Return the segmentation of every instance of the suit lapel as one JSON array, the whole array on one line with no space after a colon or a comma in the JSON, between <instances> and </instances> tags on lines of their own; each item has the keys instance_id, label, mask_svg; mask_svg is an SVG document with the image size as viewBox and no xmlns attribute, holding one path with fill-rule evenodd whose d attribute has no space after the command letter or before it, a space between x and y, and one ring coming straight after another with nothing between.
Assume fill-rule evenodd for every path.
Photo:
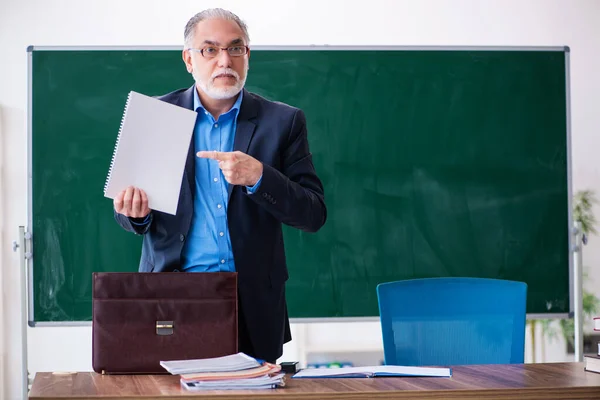
<instances>
[{"instance_id":1,"label":"suit lapel","mask_svg":"<svg viewBox=\"0 0 600 400\"><path fill-rule=\"evenodd\" d=\"M258 113L258 104L251 94L244 89L242 102L240 107L234 141L233 151L240 151L244 153L248 153L249 146L255 130L256 126L255 120ZM234 185L229 184L228 187L228 201L230 198Z\"/></svg>"},{"instance_id":2,"label":"suit lapel","mask_svg":"<svg viewBox=\"0 0 600 400\"><path fill-rule=\"evenodd\" d=\"M184 181L187 181L189 186L190 192L192 194L194 193L195 185L195 150L193 134L192 134L188 151L184 172ZM183 92L179 98L176 103L177 105L188 109L193 110L193 96L195 88L195 84L191 87Z\"/></svg>"}]
</instances>

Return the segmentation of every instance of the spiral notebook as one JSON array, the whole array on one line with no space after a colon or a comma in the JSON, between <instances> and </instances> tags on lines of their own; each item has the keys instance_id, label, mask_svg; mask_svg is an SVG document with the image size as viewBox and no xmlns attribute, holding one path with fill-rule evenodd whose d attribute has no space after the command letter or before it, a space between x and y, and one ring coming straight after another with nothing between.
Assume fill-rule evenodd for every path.
<instances>
[{"instance_id":1,"label":"spiral notebook","mask_svg":"<svg viewBox=\"0 0 600 400\"><path fill-rule=\"evenodd\" d=\"M104 189L104 196L113 199L121 191L131 186L143 189L147 195L150 209L176 215L177 207L185 165L197 115L195 111L164 102L155 98L131 91L128 96L122 120Z\"/></svg>"}]
</instances>

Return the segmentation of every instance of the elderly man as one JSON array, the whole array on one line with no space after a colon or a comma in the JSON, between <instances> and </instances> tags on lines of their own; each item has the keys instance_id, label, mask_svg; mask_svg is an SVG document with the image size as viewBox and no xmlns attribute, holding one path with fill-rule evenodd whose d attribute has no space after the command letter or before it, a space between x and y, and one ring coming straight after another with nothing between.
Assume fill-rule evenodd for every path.
<instances>
[{"instance_id":1,"label":"elderly man","mask_svg":"<svg viewBox=\"0 0 600 400\"><path fill-rule=\"evenodd\" d=\"M162 96L160 100L198 111L198 115L183 178L177 216L150 210L143 188L125 188L114 200L115 216L119 224L126 230L144 235L140 267L141 272L183 271L187 272L236 271L238 276L239 320L239 351L272 362L282 355L283 344L291 339L285 296L285 283L288 278L282 230L282 223L309 232L316 232L325 224L326 216L323 186L314 169L308 142L305 116L301 110L282 103L269 101L244 89L250 58L249 37L246 25L233 13L220 9L208 9L192 17L185 27L185 46L182 55L187 70L194 77L195 85Z\"/></svg>"}]
</instances>

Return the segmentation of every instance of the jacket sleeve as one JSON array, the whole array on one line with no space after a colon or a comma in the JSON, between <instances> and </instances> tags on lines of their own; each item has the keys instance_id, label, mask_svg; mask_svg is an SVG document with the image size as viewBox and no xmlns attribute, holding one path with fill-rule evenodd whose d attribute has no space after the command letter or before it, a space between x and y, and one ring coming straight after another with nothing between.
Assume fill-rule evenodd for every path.
<instances>
[{"instance_id":1,"label":"jacket sleeve","mask_svg":"<svg viewBox=\"0 0 600 400\"><path fill-rule=\"evenodd\" d=\"M294 116L288 138L282 157L282 166L281 171L263 163L263 172L261 184L253 194L248 194L255 202L262 205L278 220L290 226L309 232L316 232L325 224L327 214L324 198L324 191L322 183L317 175L313 164L308 142L305 115L301 110L297 110Z\"/></svg>"},{"instance_id":2,"label":"jacket sleeve","mask_svg":"<svg viewBox=\"0 0 600 400\"><path fill-rule=\"evenodd\" d=\"M120 226L127 231L140 235L147 233L152 223L153 219L153 214L152 210L148 216L142 219L140 218L135 218L127 217L114 211L114 215L115 219Z\"/></svg>"}]
</instances>

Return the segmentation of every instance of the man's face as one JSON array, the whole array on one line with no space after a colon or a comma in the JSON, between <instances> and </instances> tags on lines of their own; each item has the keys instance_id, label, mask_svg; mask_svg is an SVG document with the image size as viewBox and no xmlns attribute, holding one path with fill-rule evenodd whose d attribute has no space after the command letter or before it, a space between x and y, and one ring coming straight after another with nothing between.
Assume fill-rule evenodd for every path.
<instances>
[{"instance_id":1,"label":"man's face","mask_svg":"<svg viewBox=\"0 0 600 400\"><path fill-rule=\"evenodd\" d=\"M211 19L199 22L196 27L191 47L197 49L204 49L204 56L198 52L183 50L183 56L187 70L192 74L200 90L213 99L227 99L235 97L243 88L247 76L249 53L241 56L232 56L222 48L235 47L242 47L246 45L242 31L235 21L220 19ZM218 54L212 58L208 57L211 53L214 54Z\"/></svg>"}]
</instances>

